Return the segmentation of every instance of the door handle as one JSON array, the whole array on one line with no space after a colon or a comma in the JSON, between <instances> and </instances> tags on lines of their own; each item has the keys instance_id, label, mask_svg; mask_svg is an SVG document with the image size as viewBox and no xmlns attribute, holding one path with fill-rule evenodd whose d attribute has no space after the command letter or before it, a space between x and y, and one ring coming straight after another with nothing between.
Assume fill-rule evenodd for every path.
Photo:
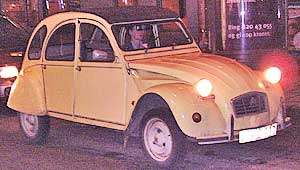
<instances>
[{"instance_id":1,"label":"door handle","mask_svg":"<svg viewBox=\"0 0 300 170\"><path fill-rule=\"evenodd\" d=\"M74 68L78 71L81 71L81 67L79 66L78 66Z\"/></svg>"},{"instance_id":2,"label":"door handle","mask_svg":"<svg viewBox=\"0 0 300 170\"><path fill-rule=\"evenodd\" d=\"M46 69L46 65L42 65L42 68L45 69Z\"/></svg>"}]
</instances>

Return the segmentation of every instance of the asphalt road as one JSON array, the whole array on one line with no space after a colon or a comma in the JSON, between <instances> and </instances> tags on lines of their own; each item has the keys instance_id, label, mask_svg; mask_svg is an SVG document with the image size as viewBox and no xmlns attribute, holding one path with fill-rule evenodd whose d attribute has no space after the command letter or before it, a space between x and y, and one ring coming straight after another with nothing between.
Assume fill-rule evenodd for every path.
<instances>
[{"instance_id":1,"label":"asphalt road","mask_svg":"<svg viewBox=\"0 0 300 170\"><path fill-rule=\"evenodd\" d=\"M79 124L56 119L51 119L51 128L49 138L46 144L39 146L34 146L24 142L19 128L18 119L15 113L9 113L1 109L0 118L0 170L138 170L142 169L145 170L160 169L152 164L144 157L139 140L131 137L127 148L123 148L123 136L120 132L98 127ZM191 144L186 147L190 151L176 169L184 170L197 169L209 169L213 170L218 169L265 170L269 169L276 170L300 170L300 113L298 110L289 112L293 119L293 126L281 132L276 136L268 139L256 142L245 144L232 143L200 146L195 144Z\"/></svg>"}]
</instances>

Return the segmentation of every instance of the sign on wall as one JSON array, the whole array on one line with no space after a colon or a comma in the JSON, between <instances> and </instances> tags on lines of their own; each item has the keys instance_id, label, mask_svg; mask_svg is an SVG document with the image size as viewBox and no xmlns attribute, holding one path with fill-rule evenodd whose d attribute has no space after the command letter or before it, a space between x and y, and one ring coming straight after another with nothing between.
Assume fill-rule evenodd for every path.
<instances>
[{"instance_id":1,"label":"sign on wall","mask_svg":"<svg viewBox=\"0 0 300 170\"><path fill-rule=\"evenodd\" d=\"M225 38L225 50L246 50L268 48L275 48L283 45L284 41L284 27L283 20L284 20L281 7L279 1L261 0L226 0L225 8L226 12L226 22L224 25L226 26L224 38Z\"/></svg>"}]
</instances>

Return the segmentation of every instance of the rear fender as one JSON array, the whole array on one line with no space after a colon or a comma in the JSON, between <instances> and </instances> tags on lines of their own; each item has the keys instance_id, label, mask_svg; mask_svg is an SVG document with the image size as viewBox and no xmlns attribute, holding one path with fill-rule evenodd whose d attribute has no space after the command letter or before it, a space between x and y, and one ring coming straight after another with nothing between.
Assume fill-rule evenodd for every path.
<instances>
[{"instance_id":1,"label":"rear fender","mask_svg":"<svg viewBox=\"0 0 300 170\"><path fill-rule=\"evenodd\" d=\"M43 84L42 69L40 65L36 65L27 68L20 73L13 85L10 93L7 105L10 108L20 112L31 114L42 116L47 114Z\"/></svg>"}]
</instances>

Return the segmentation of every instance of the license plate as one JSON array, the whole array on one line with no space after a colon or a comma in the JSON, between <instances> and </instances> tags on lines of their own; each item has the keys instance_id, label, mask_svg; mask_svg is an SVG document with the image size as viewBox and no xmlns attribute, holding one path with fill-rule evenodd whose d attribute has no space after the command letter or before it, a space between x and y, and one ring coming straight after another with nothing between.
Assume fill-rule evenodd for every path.
<instances>
[{"instance_id":1,"label":"license plate","mask_svg":"<svg viewBox=\"0 0 300 170\"><path fill-rule=\"evenodd\" d=\"M274 124L263 127L258 128L254 129L249 129L240 131L239 134L239 143L245 143L259 140L267 138L273 136L275 136L277 131L277 123L274 123Z\"/></svg>"}]
</instances>

